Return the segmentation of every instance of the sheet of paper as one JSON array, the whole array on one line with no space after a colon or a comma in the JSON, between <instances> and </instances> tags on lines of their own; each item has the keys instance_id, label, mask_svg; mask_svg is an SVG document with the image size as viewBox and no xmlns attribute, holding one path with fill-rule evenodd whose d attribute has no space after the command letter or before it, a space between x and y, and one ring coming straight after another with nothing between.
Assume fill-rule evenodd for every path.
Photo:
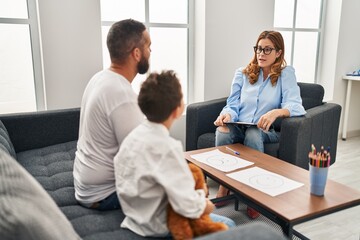
<instances>
[{"instance_id":1,"label":"sheet of paper","mask_svg":"<svg viewBox=\"0 0 360 240\"><path fill-rule=\"evenodd\" d=\"M217 149L215 150L214 150L198 154L191 155L192 158L198 161L224 172L229 172L237 169L246 167L251 165L255 163L251 162L250 162L236 156L235 156L221 152L221 151Z\"/></svg>"},{"instance_id":2,"label":"sheet of paper","mask_svg":"<svg viewBox=\"0 0 360 240\"><path fill-rule=\"evenodd\" d=\"M227 174L227 176L247 185L265 193L271 196L276 196L283 193L293 190L300 187L304 185L303 183L297 182L282 176L258 167L254 167L233 173Z\"/></svg>"}]
</instances>

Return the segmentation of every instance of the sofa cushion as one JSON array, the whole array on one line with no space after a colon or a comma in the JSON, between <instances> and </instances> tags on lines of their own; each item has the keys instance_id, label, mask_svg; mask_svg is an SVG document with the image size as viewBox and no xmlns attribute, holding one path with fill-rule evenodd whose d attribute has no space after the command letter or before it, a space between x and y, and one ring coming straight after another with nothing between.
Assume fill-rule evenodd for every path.
<instances>
[{"instance_id":1,"label":"sofa cushion","mask_svg":"<svg viewBox=\"0 0 360 240\"><path fill-rule=\"evenodd\" d=\"M207 133L200 135L198 139L197 145L197 149L201 149L205 148L214 147L215 145L215 133Z\"/></svg>"},{"instance_id":2,"label":"sofa cushion","mask_svg":"<svg viewBox=\"0 0 360 240\"><path fill-rule=\"evenodd\" d=\"M5 151L0 150L0 235L0 239L74 239L81 239L74 230L71 224L54 202L35 179Z\"/></svg>"},{"instance_id":3,"label":"sofa cushion","mask_svg":"<svg viewBox=\"0 0 360 240\"><path fill-rule=\"evenodd\" d=\"M73 161L75 156L76 146L76 141L74 141L37 149L17 153L19 163L34 177L53 198L58 205L61 206L77 203L73 196L73 175L72 177Z\"/></svg>"},{"instance_id":4,"label":"sofa cushion","mask_svg":"<svg viewBox=\"0 0 360 240\"><path fill-rule=\"evenodd\" d=\"M144 238L134 233L129 230L120 228L120 225L124 218L124 214L121 210L101 211L85 208L78 204L75 198L75 193L73 179L73 165L75 157L76 147L76 141L72 141L66 143L54 145L48 147L30 150L18 153L18 161L42 186L54 200L68 219L69 219L77 233L84 239L106 239L123 240L128 239L139 240Z\"/></svg>"},{"instance_id":5,"label":"sofa cushion","mask_svg":"<svg viewBox=\"0 0 360 240\"><path fill-rule=\"evenodd\" d=\"M0 149L2 149L12 156L12 157L16 159L16 155L15 150L8 134L8 132L6 128L0 119Z\"/></svg>"}]
</instances>

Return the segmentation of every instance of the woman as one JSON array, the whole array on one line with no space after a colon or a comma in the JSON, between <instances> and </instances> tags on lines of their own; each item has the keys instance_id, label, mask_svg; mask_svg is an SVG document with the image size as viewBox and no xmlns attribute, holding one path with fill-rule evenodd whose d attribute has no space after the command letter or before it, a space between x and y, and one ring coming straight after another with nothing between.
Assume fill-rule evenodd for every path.
<instances>
[{"instance_id":1,"label":"woman","mask_svg":"<svg viewBox=\"0 0 360 240\"><path fill-rule=\"evenodd\" d=\"M231 144L239 142L258 151L264 152L264 143L274 143L280 141L272 125L278 117L290 117L303 115L306 113L302 105L302 101L294 70L291 66L287 66L284 57L285 52L283 39L281 33L274 31L265 31L260 34L254 47L254 57L244 70L242 67L236 70L234 78L232 82L231 93L227 100L227 104L223 109L214 123L218 127L216 131L216 146ZM225 187L220 186L216 197L222 197L228 195L229 191ZM259 214L255 210L248 208L248 216L255 219ZM243 125L231 124L226 125L227 122L237 122L237 121L254 123L257 125ZM220 202L217 206L225 204Z\"/></svg>"}]
</instances>

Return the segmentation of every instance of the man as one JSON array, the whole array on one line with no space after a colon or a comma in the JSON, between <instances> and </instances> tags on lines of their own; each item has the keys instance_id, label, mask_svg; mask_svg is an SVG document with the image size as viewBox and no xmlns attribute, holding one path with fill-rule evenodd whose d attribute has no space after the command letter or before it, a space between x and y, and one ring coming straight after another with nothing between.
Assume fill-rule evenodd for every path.
<instances>
[{"instance_id":1,"label":"man","mask_svg":"<svg viewBox=\"0 0 360 240\"><path fill-rule=\"evenodd\" d=\"M111 64L110 68L96 73L89 82L84 92L81 105L79 137L73 171L75 191L75 197L80 204L86 207L101 210L115 209L120 207L115 188L114 168L113 159L126 135L143 121L144 117L137 103L137 96L130 85L137 73L144 74L149 70L149 61L151 40L148 32L143 24L131 19L115 22L107 35L107 46L110 54Z\"/></svg>"}]
</instances>

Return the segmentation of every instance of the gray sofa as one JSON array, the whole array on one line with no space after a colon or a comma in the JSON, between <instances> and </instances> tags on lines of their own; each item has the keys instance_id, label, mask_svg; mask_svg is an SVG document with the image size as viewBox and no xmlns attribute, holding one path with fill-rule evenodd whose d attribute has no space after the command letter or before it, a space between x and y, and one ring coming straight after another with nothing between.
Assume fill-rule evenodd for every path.
<instances>
[{"instance_id":1,"label":"gray sofa","mask_svg":"<svg viewBox=\"0 0 360 240\"><path fill-rule=\"evenodd\" d=\"M274 127L280 137L280 143L265 144L265 153L273 156L308 170L308 154L311 149L311 143L319 148L322 144L324 147L331 146L331 165L336 161L336 154L339 124L341 112L341 106L337 104L323 102L324 93L324 89L320 84L298 83L300 90L303 105L307 112L305 116L281 119L277 119L274 124ZM186 118L186 151L210 147L215 146L215 132L216 128L213 123L223 108L226 104L227 97L213 100L191 104L187 107Z\"/></svg>"},{"instance_id":2,"label":"gray sofa","mask_svg":"<svg viewBox=\"0 0 360 240\"><path fill-rule=\"evenodd\" d=\"M100 211L84 208L77 203L74 196L73 177L72 173L78 135L79 119L80 113L79 109L66 109L68 110L47 111L31 113L0 115L0 239L99 239L103 240L110 239L128 240L133 239L146 239L120 227L124 215L121 210L105 211ZM235 228L229 231L204 236L200 239L284 239L281 235L263 224L251 224Z\"/></svg>"}]
</instances>

